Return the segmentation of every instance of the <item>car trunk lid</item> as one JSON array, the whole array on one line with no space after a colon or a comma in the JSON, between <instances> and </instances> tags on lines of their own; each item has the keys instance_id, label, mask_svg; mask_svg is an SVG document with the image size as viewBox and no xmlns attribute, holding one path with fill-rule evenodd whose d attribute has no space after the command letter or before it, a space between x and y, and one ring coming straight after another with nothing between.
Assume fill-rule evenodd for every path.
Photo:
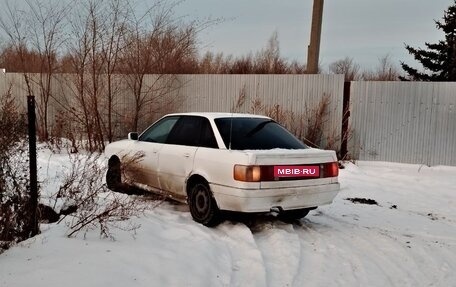
<instances>
[{"instance_id":1,"label":"car trunk lid","mask_svg":"<svg viewBox=\"0 0 456 287\"><path fill-rule=\"evenodd\" d=\"M333 163L337 162L337 157L334 151L309 148L310 149L290 150L279 149L269 150L247 151L250 155L251 163L262 167L262 172L268 172L270 175L269 180L261 181L260 188L272 188L295 187L328 184L337 182L337 176L333 177L327 177L327 168ZM298 173L293 174L294 170Z\"/></svg>"}]
</instances>

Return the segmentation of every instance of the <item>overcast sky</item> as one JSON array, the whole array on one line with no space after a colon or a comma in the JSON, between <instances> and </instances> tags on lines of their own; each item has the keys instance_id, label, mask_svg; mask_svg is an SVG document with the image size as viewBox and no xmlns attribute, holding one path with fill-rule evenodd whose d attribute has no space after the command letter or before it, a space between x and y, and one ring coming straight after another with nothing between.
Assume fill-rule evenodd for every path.
<instances>
[{"instance_id":1,"label":"overcast sky","mask_svg":"<svg viewBox=\"0 0 456 287\"><path fill-rule=\"evenodd\" d=\"M364 68L372 68L378 63L378 59L388 54L398 66L400 61L415 63L404 48L404 42L413 46L424 46L424 42L436 42L443 38L443 34L435 27L434 21L442 18L444 10L455 1L452 0L325 0L320 57L320 62L326 69L329 63L347 56L352 58ZM264 47L274 31L278 31L281 53L285 58L306 62L307 48L309 42L312 6L314 0L188 0L177 7L176 14L194 17L224 17L226 21L201 33L201 40L204 44L204 49L226 54L241 55L257 51Z\"/></svg>"},{"instance_id":2,"label":"overcast sky","mask_svg":"<svg viewBox=\"0 0 456 287\"><path fill-rule=\"evenodd\" d=\"M324 9L320 57L320 63L325 70L330 63L350 56L365 69L370 69L376 66L379 58L389 55L394 63L399 66L399 61L404 61L415 66L420 67L407 52L404 47L404 43L417 47L424 47L425 42L436 42L443 38L442 32L436 29L434 21L442 18L444 10L454 3L454 0L325 0ZM307 47L309 43L312 8L313 0L185 0L175 8L175 16L184 16L188 19L201 18L225 18L224 22L203 31L200 35L203 51L222 52L226 55L232 54L236 56L258 51L264 47L274 31L278 31L281 55L291 60L297 60L303 64L307 60ZM24 0L0 0L0 10L7 1L24 4ZM148 6L152 0L138 0Z\"/></svg>"}]
</instances>

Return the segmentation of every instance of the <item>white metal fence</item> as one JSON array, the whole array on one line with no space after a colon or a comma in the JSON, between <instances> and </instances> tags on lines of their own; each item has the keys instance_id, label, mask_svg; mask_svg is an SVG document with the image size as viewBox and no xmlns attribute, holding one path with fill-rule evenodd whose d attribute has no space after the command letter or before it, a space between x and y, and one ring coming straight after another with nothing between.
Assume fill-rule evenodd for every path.
<instances>
[{"instance_id":1,"label":"white metal fence","mask_svg":"<svg viewBox=\"0 0 456 287\"><path fill-rule=\"evenodd\" d=\"M352 82L350 96L350 130L352 135L349 142L349 154L356 159L400 162L433 165L456 165L456 83L398 82ZM154 102L142 110L139 127L143 128L165 113L186 111L241 112L268 114L279 118L285 114L310 116L309 111L319 104L325 96L329 98L328 117L324 127L324 138L336 139L333 145L338 149L340 145L340 140L342 117L343 75L176 75L172 77L172 89L165 95L174 99L173 104ZM125 81L125 76L119 74L116 78L116 97L114 103L113 123L116 137L123 137L129 127L134 106L132 93ZM73 108L74 84L71 75L58 75L53 81L53 98L50 102L49 121L51 126L62 107ZM24 105L27 93L22 74L0 73L0 95L4 95L10 86L12 95ZM153 86L157 79L157 75L147 75L145 81L146 89Z\"/></svg>"},{"instance_id":2,"label":"white metal fence","mask_svg":"<svg viewBox=\"0 0 456 287\"><path fill-rule=\"evenodd\" d=\"M183 86L181 93L184 100L180 111L218 111L227 112L231 111L264 114L275 118L296 134L300 134L307 125L306 119L313 119L317 108L326 97L328 101L327 113L324 117L322 140L317 145L339 149L341 136L342 105L344 80L342 75L185 75L180 78L187 84Z\"/></svg>"},{"instance_id":3,"label":"white metal fence","mask_svg":"<svg viewBox=\"0 0 456 287\"><path fill-rule=\"evenodd\" d=\"M323 138L333 141L332 146L336 147L340 146L340 123L342 119L343 75L172 75L160 78L156 75L146 75L143 90L155 90L163 88L163 84L156 84L161 81L171 86L162 98L152 101L143 108L139 128L144 128L154 120L166 113L175 112L245 112L269 115L278 118L287 116L288 121L298 120L298 115L313 116L310 112L318 105L324 97L328 97L328 111L324 125ZM113 103L113 110L112 119L116 137L124 136L130 124L134 108L134 101L132 92L127 83L127 76L121 75L115 75L115 88L116 94ZM59 111L77 106L74 99L77 95L75 75L56 75L52 82L52 96L48 120L49 126L52 126ZM12 94L24 105L27 93L23 74L6 73L0 76L0 94L4 94L11 84ZM98 88L101 98L106 91L106 83L101 81ZM39 95L39 85L34 85L34 94ZM85 91L89 96L92 92L89 83ZM99 105L106 105L100 98ZM41 98L37 97L37 107ZM163 99L174 99L170 102ZM29 75L33 78L39 75ZM326 146L326 141L321 144Z\"/></svg>"},{"instance_id":4,"label":"white metal fence","mask_svg":"<svg viewBox=\"0 0 456 287\"><path fill-rule=\"evenodd\" d=\"M353 134L350 144L350 151L356 159L412 163L431 165L456 165L456 83L404 82L351 82L351 106L350 123Z\"/></svg>"}]
</instances>

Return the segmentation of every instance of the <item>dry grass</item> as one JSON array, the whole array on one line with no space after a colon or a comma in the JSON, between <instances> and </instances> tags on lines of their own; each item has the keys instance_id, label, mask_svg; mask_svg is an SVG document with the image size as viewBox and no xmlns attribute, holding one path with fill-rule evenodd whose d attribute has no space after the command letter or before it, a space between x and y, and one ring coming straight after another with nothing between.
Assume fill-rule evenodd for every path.
<instances>
[{"instance_id":1,"label":"dry grass","mask_svg":"<svg viewBox=\"0 0 456 287\"><path fill-rule=\"evenodd\" d=\"M330 107L330 95L323 95L320 101L314 106L305 106L305 113L297 113L293 111L287 110L278 104L268 105L263 102L258 94L250 102L250 108L249 112L253 114L263 114L270 117L282 125L294 134L298 138L308 146L325 149L330 149L338 151L340 148L339 143L342 138L339 130L331 130L329 125ZM249 103L246 94L244 87L239 93L232 108L233 113L241 111L246 103ZM349 134L343 136L349 137Z\"/></svg>"}]
</instances>

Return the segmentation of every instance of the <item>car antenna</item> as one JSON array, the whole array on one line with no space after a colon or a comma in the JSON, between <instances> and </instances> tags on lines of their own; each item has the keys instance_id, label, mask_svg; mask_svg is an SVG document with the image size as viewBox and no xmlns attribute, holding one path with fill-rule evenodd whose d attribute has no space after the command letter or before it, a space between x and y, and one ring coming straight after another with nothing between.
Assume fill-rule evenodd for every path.
<instances>
[{"instance_id":1,"label":"car antenna","mask_svg":"<svg viewBox=\"0 0 456 287\"><path fill-rule=\"evenodd\" d=\"M229 143L229 150L231 150L232 134L233 117L233 112L231 112L230 125Z\"/></svg>"}]
</instances>

